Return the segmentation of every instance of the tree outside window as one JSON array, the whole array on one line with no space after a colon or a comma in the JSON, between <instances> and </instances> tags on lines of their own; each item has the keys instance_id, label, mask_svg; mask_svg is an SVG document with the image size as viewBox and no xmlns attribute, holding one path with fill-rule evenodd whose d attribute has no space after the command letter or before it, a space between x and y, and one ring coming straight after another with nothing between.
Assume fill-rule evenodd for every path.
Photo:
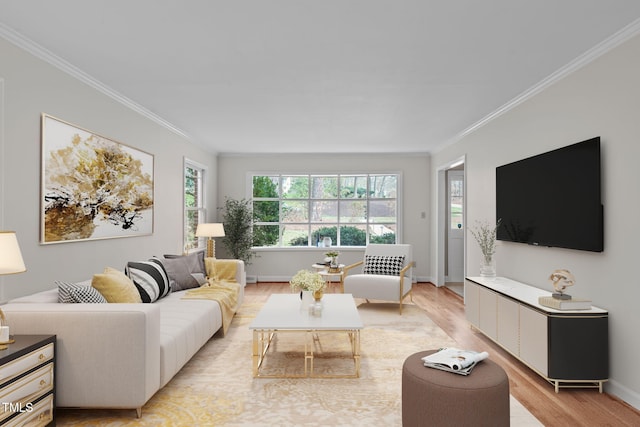
<instances>
[{"instance_id":1,"label":"tree outside window","mask_svg":"<svg viewBox=\"0 0 640 427\"><path fill-rule=\"evenodd\" d=\"M204 188L205 183L204 179L206 168L190 160L185 160L184 173L184 247L185 251L205 247L204 239L195 236L198 224L206 222L206 212L204 196L205 193Z\"/></svg>"},{"instance_id":2,"label":"tree outside window","mask_svg":"<svg viewBox=\"0 0 640 427\"><path fill-rule=\"evenodd\" d=\"M397 243L399 174L341 174L337 175L285 174L272 174L270 175L253 175L252 180L253 210L256 223L254 227L255 245L265 247L315 246L325 237L330 237L335 246L365 246L369 243Z\"/></svg>"}]
</instances>

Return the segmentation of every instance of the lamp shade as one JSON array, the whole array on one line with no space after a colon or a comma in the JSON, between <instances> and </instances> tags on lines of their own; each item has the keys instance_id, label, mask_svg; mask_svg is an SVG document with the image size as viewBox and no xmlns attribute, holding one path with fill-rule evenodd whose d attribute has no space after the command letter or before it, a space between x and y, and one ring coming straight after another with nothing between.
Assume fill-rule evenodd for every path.
<instances>
[{"instance_id":1,"label":"lamp shade","mask_svg":"<svg viewBox=\"0 0 640 427\"><path fill-rule=\"evenodd\" d=\"M26 268L21 253L15 232L11 231L0 231L0 275L19 273L26 271Z\"/></svg>"},{"instance_id":2,"label":"lamp shade","mask_svg":"<svg viewBox=\"0 0 640 427\"><path fill-rule=\"evenodd\" d=\"M222 223L202 223L198 225L196 231L196 237L221 237L225 236L224 228Z\"/></svg>"}]
</instances>

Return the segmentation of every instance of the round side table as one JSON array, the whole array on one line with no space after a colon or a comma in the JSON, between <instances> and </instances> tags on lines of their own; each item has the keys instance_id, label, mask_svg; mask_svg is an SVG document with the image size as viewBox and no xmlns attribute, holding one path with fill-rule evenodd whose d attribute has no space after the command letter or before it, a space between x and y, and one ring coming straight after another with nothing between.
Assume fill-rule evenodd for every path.
<instances>
[{"instance_id":1,"label":"round side table","mask_svg":"<svg viewBox=\"0 0 640 427\"><path fill-rule=\"evenodd\" d=\"M328 265L320 264L313 264L312 268L324 278L327 283L331 282L333 278L337 277L340 284L340 292L344 294L344 264L339 264L336 271L331 271Z\"/></svg>"}]
</instances>

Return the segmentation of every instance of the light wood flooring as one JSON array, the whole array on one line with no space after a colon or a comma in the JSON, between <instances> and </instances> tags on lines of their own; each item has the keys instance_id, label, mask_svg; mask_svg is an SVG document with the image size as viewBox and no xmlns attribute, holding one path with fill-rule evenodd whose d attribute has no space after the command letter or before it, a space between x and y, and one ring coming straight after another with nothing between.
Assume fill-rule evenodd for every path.
<instances>
[{"instance_id":1,"label":"light wood flooring","mask_svg":"<svg viewBox=\"0 0 640 427\"><path fill-rule=\"evenodd\" d=\"M563 389L556 395L553 386L479 332L471 329L465 318L463 298L446 287L438 288L430 283L418 283L413 286L413 301L428 313L429 317L462 347L480 351L487 351L493 361L501 365L506 371L510 381L510 391L544 426L616 426L640 426L640 412L627 404L605 393L601 394L595 389ZM261 282L257 284L250 284L245 288L246 300L261 299L272 293L291 292L288 283L269 283ZM337 292L338 284L332 283L327 292Z\"/></svg>"}]
</instances>

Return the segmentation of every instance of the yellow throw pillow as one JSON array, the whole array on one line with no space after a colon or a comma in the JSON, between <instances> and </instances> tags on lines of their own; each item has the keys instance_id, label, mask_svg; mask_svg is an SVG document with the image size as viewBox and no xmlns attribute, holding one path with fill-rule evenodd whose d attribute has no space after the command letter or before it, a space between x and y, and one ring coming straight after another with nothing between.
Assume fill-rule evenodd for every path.
<instances>
[{"instance_id":1,"label":"yellow throw pillow","mask_svg":"<svg viewBox=\"0 0 640 427\"><path fill-rule=\"evenodd\" d=\"M142 303L141 297L133 281L122 272L111 267L107 267L102 274L94 274L92 281L92 286L100 292L109 303Z\"/></svg>"}]
</instances>

